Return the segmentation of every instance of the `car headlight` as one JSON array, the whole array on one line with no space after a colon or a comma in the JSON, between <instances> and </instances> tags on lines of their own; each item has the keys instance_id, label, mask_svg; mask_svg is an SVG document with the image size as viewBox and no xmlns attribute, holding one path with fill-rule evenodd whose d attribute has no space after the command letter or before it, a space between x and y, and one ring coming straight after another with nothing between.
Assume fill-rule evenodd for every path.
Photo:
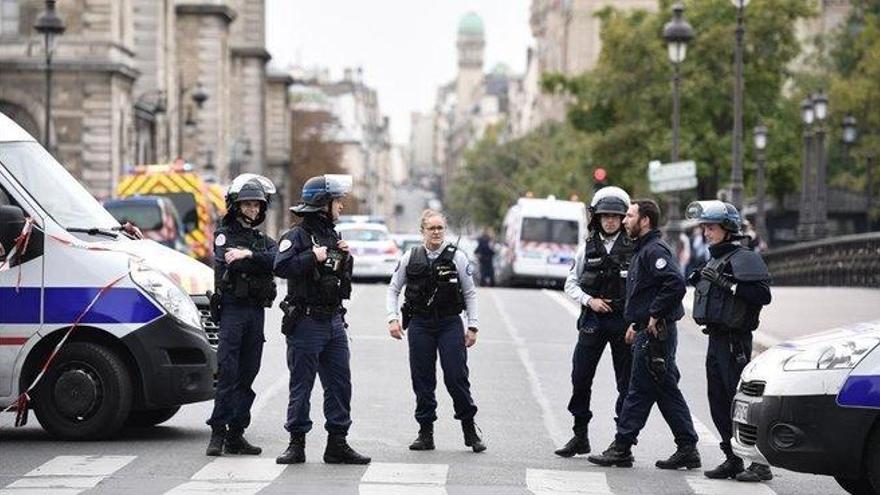
<instances>
[{"instance_id":1,"label":"car headlight","mask_svg":"<svg viewBox=\"0 0 880 495\"><path fill-rule=\"evenodd\" d=\"M131 277L134 282L156 300L169 314L183 323L196 328L202 328L198 309L189 296L177 285L164 274L138 261L130 261L130 268Z\"/></svg>"},{"instance_id":2,"label":"car headlight","mask_svg":"<svg viewBox=\"0 0 880 495\"><path fill-rule=\"evenodd\" d=\"M839 369L852 369L871 351L880 343L880 337L873 335L863 335L835 341L811 345L801 352L791 357L785 362L784 371L828 370Z\"/></svg>"}]
</instances>

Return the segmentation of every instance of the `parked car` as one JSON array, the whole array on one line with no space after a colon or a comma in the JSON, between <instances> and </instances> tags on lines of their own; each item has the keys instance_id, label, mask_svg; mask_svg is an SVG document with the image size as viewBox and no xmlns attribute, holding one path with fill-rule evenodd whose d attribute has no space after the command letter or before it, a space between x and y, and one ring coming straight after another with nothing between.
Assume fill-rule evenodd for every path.
<instances>
[{"instance_id":1,"label":"parked car","mask_svg":"<svg viewBox=\"0 0 880 495\"><path fill-rule=\"evenodd\" d=\"M102 206L122 224L129 222L138 227L147 239L153 240L187 255L191 255L191 249L186 242L184 227L176 208L170 198L159 196L133 196L128 198L107 200Z\"/></svg>"},{"instance_id":2,"label":"parked car","mask_svg":"<svg viewBox=\"0 0 880 495\"><path fill-rule=\"evenodd\" d=\"M880 321L812 336L778 345L761 354L744 369L733 406L734 433L733 446L737 455L747 460L795 471L833 476L844 489L855 495L880 495L880 347Z\"/></svg>"},{"instance_id":3,"label":"parked car","mask_svg":"<svg viewBox=\"0 0 880 495\"><path fill-rule=\"evenodd\" d=\"M394 239L402 253L406 253L413 247L418 246L423 244L424 242L422 235L418 234L393 234L392 237Z\"/></svg>"},{"instance_id":4,"label":"parked car","mask_svg":"<svg viewBox=\"0 0 880 495\"><path fill-rule=\"evenodd\" d=\"M353 270L353 278L358 279L373 279L390 280L396 268L401 255L401 251L396 242L392 239L386 226L382 224L365 222L361 223L339 223L336 228L343 240L347 241L355 260Z\"/></svg>"}]
</instances>

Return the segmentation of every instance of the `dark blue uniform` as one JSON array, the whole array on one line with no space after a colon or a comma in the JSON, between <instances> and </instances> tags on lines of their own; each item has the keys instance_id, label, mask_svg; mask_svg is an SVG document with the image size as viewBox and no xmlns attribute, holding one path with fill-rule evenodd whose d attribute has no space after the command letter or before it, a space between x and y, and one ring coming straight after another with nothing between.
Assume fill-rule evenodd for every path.
<instances>
[{"instance_id":1,"label":"dark blue uniform","mask_svg":"<svg viewBox=\"0 0 880 495\"><path fill-rule=\"evenodd\" d=\"M324 263L318 263L312 249L315 244L334 250L340 238L331 221L322 216L312 214L305 217L302 224L292 229L282 237L274 270L276 275L288 280L288 301L295 310L295 323L285 330L287 343L287 362L290 373L288 410L285 428L292 434L303 434L311 431L310 398L316 375L320 378L324 391L325 429L331 434L346 435L351 424L350 410L351 394L350 355L343 314L342 300L350 298L351 286L352 256L335 251L339 259L328 258Z\"/></svg>"},{"instance_id":2,"label":"dark blue uniform","mask_svg":"<svg viewBox=\"0 0 880 495\"><path fill-rule=\"evenodd\" d=\"M250 420L250 409L255 398L252 385L260 367L264 339L264 307L268 307L274 301L275 289L272 267L277 251L276 244L272 239L256 229L242 226L238 221L233 221L215 231L214 269L215 273L215 286L220 298L220 339L218 349L218 376L213 413L207 423L212 426L228 426L230 432L239 433L248 427ZM225 258L226 251L233 248L249 249L254 256L227 264Z\"/></svg>"},{"instance_id":3,"label":"dark blue uniform","mask_svg":"<svg viewBox=\"0 0 880 495\"><path fill-rule=\"evenodd\" d=\"M684 316L682 301L686 291L685 282L669 246L662 241L660 231L655 229L636 241L634 255L629 269L627 281L627 301L625 315L627 323L634 324L638 333L634 344L631 383L619 418L615 443L628 448L637 442L637 436L646 423L652 407L655 402L672 431L678 446L694 446L698 440L688 407L678 386L680 374L675 361L677 342L676 321ZM666 370L656 381L649 369L649 346L654 339L644 330L651 316L666 322L667 338L662 345L655 344L665 359Z\"/></svg>"}]
</instances>

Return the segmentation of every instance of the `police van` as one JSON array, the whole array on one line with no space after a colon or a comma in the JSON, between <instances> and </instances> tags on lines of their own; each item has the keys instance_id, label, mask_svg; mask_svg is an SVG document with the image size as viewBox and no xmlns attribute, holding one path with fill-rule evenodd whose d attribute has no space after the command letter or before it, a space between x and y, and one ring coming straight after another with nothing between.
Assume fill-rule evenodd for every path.
<instances>
[{"instance_id":1,"label":"police van","mask_svg":"<svg viewBox=\"0 0 880 495\"><path fill-rule=\"evenodd\" d=\"M521 198L507 212L504 219L503 245L498 276L499 283L506 285L528 284L533 285L562 285L567 275L580 243L587 237L587 218L585 205L581 202L558 200L552 195L545 199L531 198Z\"/></svg>"},{"instance_id":2,"label":"police van","mask_svg":"<svg viewBox=\"0 0 880 495\"><path fill-rule=\"evenodd\" d=\"M733 446L735 453L744 459L796 471L833 476L842 487L852 494L865 495L880 494L880 346L880 320L833 331L777 345L764 352L748 365L743 372L733 406L734 431Z\"/></svg>"},{"instance_id":3,"label":"police van","mask_svg":"<svg viewBox=\"0 0 880 495\"><path fill-rule=\"evenodd\" d=\"M206 294L214 286L211 269L185 255L149 240L135 240L125 235L117 221L38 143L4 114L0 113L0 320L0 411L18 412L17 420L26 420L28 410L33 410L41 425L54 436L71 439L90 439L110 436L125 424L154 425L169 419L183 404L211 399L217 357L203 326L202 314L194 301L207 308ZM2 428L13 424L8 417L0 417Z\"/></svg>"}]
</instances>

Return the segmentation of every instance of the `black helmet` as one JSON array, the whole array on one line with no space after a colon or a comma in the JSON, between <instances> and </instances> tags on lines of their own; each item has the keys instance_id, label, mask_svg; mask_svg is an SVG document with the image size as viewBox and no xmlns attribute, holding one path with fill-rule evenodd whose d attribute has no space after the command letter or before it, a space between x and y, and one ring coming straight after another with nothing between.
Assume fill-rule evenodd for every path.
<instances>
[{"instance_id":1,"label":"black helmet","mask_svg":"<svg viewBox=\"0 0 880 495\"><path fill-rule=\"evenodd\" d=\"M332 200L341 198L350 192L353 178L349 175L325 174L325 175L313 177L309 179L304 183L301 196L301 203L290 208L295 214L300 215L308 213L317 212L325 210Z\"/></svg>"},{"instance_id":2,"label":"black helmet","mask_svg":"<svg viewBox=\"0 0 880 495\"><path fill-rule=\"evenodd\" d=\"M719 224L723 229L735 234L739 234L742 224L742 217L734 205L718 200L710 200L708 201L696 201L688 205L686 212L686 219L696 220L698 224Z\"/></svg>"}]
</instances>

